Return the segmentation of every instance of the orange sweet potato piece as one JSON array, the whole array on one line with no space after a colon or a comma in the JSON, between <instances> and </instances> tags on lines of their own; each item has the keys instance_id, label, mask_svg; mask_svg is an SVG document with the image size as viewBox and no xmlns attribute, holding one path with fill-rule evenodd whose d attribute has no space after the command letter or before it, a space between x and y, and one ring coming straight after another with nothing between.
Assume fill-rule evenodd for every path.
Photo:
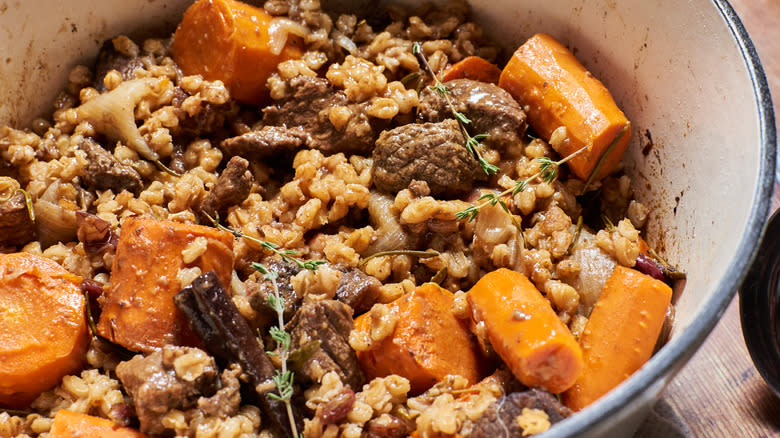
<instances>
[{"instance_id":1,"label":"orange sweet potato piece","mask_svg":"<svg viewBox=\"0 0 780 438\"><path fill-rule=\"evenodd\" d=\"M651 356L662 328L672 296L672 289L663 282L629 268L617 266L607 281L586 325L580 340L584 355L585 369L575 385L563 394L563 403L573 410L580 410L599 398L627 378L644 364Z\"/></svg>"},{"instance_id":2,"label":"orange sweet potato piece","mask_svg":"<svg viewBox=\"0 0 780 438\"><path fill-rule=\"evenodd\" d=\"M229 89L232 97L241 102L251 104L266 104L270 96L265 82L282 61L301 57L303 44L301 37L289 35L280 53L274 54L271 45L272 17L263 10L235 0L198 0L186 10L174 36L173 58L185 75L201 74L206 80L221 80Z\"/></svg>"},{"instance_id":3,"label":"orange sweet potato piece","mask_svg":"<svg viewBox=\"0 0 780 438\"><path fill-rule=\"evenodd\" d=\"M502 71L496 65L491 63L483 58L476 56L469 56L454 64L444 71L442 81L445 82L456 79L469 79L488 83L497 84Z\"/></svg>"},{"instance_id":4,"label":"orange sweet potato piece","mask_svg":"<svg viewBox=\"0 0 780 438\"><path fill-rule=\"evenodd\" d=\"M177 275L180 269L198 267L204 273L213 270L224 284L230 285L233 266L233 236L228 232L205 226L158 220L144 217L127 218L122 227L113 263L110 284L105 293L105 301L97 327L100 335L132 351L150 352L167 344L198 346L197 336L190 330L187 322L175 306L173 297L181 288ZM206 245L202 253L193 260L185 260L185 250L199 238L205 239Z\"/></svg>"},{"instance_id":5,"label":"orange sweet potato piece","mask_svg":"<svg viewBox=\"0 0 780 438\"><path fill-rule=\"evenodd\" d=\"M475 320L484 322L488 338L495 351L508 366L516 378L525 385L541 387L554 394L562 392L574 384L583 368L583 361L581 348L567 327L563 324L547 301L524 274L502 268L484 275L472 288L467 295Z\"/></svg>"},{"instance_id":6,"label":"orange sweet potato piece","mask_svg":"<svg viewBox=\"0 0 780 438\"><path fill-rule=\"evenodd\" d=\"M146 435L134 429L120 426L107 419L74 412L69 410L61 409L55 414L49 434L51 438L82 438L89 437L112 438L148 438Z\"/></svg>"},{"instance_id":7,"label":"orange sweet potato piece","mask_svg":"<svg viewBox=\"0 0 780 438\"><path fill-rule=\"evenodd\" d=\"M528 121L535 131L548 141L555 130L563 125L567 129L568 140L558 145L556 151L564 158L585 147L589 148L567 162L569 167L578 178L586 181L596 165L613 142L617 141L594 177L597 181L611 172L620 161L630 138L630 124L623 112L619 109L608 89L580 63L569 50L551 36L544 34L536 34L518 48L502 71L498 86L505 89L523 105L529 106Z\"/></svg>"},{"instance_id":8,"label":"orange sweet potato piece","mask_svg":"<svg viewBox=\"0 0 780 438\"><path fill-rule=\"evenodd\" d=\"M484 367L477 346L470 333L465 322L458 319L452 314L453 294L433 283L425 283L409 293L388 304L392 312L396 312L399 318L392 334L382 340L370 350L357 353L358 360L368 379L395 374L405 377L410 381L411 393L420 394L448 375L459 375L467 379L471 385L477 382L484 376ZM355 318L355 329L362 331L370 331L372 311Z\"/></svg>"},{"instance_id":9,"label":"orange sweet potato piece","mask_svg":"<svg viewBox=\"0 0 780 438\"><path fill-rule=\"evenodd\" d=\"M90 336L85 315L85 299L80 288L81 277L71 274L54 261L47 258L26 253L0 254L0 406L12 408L23 408L42 392L56 386L63 376L80 370L84 363Z\"/></svg>"}]
</instances>

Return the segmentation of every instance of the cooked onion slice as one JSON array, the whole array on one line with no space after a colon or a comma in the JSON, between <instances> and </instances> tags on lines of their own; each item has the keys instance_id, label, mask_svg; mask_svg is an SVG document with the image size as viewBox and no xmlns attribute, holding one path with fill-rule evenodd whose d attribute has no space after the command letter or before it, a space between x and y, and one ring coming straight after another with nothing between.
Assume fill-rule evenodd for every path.
<instances>
[{"instance_id":1,"label":"cooked onion slice","mask_svg":"<svg viewBox=\"0 0 780 438\"><path fill-rule=\"evenodd\" d=\"M334 30L331 35L335 43L347 51L351 54L355 55L358 49L356 44L349 38L345 35L338 31Z\"/></svg>"},{"instance_id":2,"label":"cooked onion slice","mask_svg":"<svg viewBox=\"0 0 780 438\"><path fill-rule=\"evenodd\" d=\"M76 109L79 118L89 121L97 131L102 133L114 141L119 141L131 148L144 158L153 161L159 158L158 154L151 149L138 130L135 121L134 111L137 104L156 89L161 80L153 78L142 78L123 82L117 88L86 102Z\"/></svg>"},{"instance_id":3,"label":"cooked onion slice","mask_svg":"<svg viewBox=\"0 0 780 438\"><path fill-rule=\"evenodd\" d=\"M273 19L269 26L268 32L269 36L269 44L270 52L274 55L279 55L283 50L287 40L288 35L291 34L301 37L305 37L310 33L309 29L304 26L289 19L277 17Z\"/></svg>"}]
</instances>

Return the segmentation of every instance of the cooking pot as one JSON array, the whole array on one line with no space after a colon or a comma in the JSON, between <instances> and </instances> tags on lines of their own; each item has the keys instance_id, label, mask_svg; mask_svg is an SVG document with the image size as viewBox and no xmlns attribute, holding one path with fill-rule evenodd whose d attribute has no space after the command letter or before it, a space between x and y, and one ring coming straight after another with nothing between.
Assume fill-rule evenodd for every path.
<instances>
[{"instance_id":1,"label":"cooking pot","mask_svg":"<svg viewBox=\"0 0 780 438\"><path fill-rule=\"evenodd\" d=\"M745 30L729 4L723 0L658 0L653 2L634 0L548 0L541 2L514 0L471 0L475 19L508 55L529 36L537 32L548 32L568 46L594 75L603 81L633 123L631 143L624 159L637 197L651 209L645 237L670 263L687 271L687 282L676 286L676 315L669 342L638 372L602 399L548 431L543 437L602 436L630 436L666 385L693 354L722 315L750 265L763 232L774 178L776 133L769 90L759 59ZM189 0L85 0L64 2L60 0L0 0L0 123L23 127L36 116L50 112L56 94L66 83L67 74L75 64L91 62L104 39L123 33L138 37L172 31Z\"/></svg>"}]
</instances>

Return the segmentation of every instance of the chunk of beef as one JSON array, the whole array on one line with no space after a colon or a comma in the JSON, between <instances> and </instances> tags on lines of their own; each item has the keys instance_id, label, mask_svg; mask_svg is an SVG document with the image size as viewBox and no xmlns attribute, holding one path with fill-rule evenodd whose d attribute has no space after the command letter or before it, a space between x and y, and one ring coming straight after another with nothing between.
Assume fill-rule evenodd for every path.
<instances>
[{"instance_id":1,"label":"chunk of beef","mask_svg":"<svg viewBox=\"0 0 780 438\"><path fill-rule=\"evenodd\" d=\"M294 91L292 97L282 101L278 106L271 106L264 109L263 124L268 125L289 127L301 127L310 137L310 147L320 150L326 154L343 153L366 153L371 150L378 133L388 122L377 119L369 119L366 112L368 103L350 103L343 91L333 89L326 79L298 76L290 80L290 84ZM344 125L338 128L332 124L329 117L331 109L337 106L346 106L352 114Z\"/></svg>"},{"instance_id":2,"label":"chunk of beef","mask_svg":"<svg viewBox=\"0 0 780 438\"><path fill-rule=\"evenodd\" d=\"M377 188L386 192L394 193L408 187L413 180L425 181L429 188L431 195L435 197L455 197L472 189L474 181L484 177L484 173L475 158L464 146L465 140L455 120L446 120L439 123L408 124L381 133L373 151L374 166L373 171L374 183Z\"/></svg>"},{"instance_id":3,"label":"chunk of beef","mask_svg":"<svg viewBox=\"0 0 780 438\"><path fill-rule=\"evenodd\" d=\"M546 413L550 423L554 424L571 415L571 411L560 403L556 397L549 392L537 389L531 389L521 392L516 392L505 396L492 403L475 423L470 436L474 438L493 438L507 435L508 429L508 436L523 436L523 431L516 419L521 416L524 408L540 410Z\"/></svg>"},{"instance_id":4,"label":"chunk of beef","mask_svg":"<svg viewBox=\"0 0 780 438\"><path fill-rule=\"evenodd\" d=\"M218 178L214 186L207 194L201 204L200 209L202 216L201 220L206 219L205 215L209 215L213 218L220 217L226 217L228 208L240 204L246 199L250 192L254 179L249 169L249 162L241 157L233 156L228 162L225 168Z\"/></svg>"},{"instance_id":5,"label":"chunk of beef","mask_svg":"<svg viewBox=\"0 0 780 438\"><path fill-rule=\"evenodd\" d=\"M163 416L173 409L185 410L195 406L201 396L211 396L216 393L218 382L218 370L213 358L203 351L195 348L183 347L169 345L147 356L138 355L128 361L120 363L116 369L116 373L131 398L140 423L141 431L148 434L162 434L165 430L162 421Z\"/></svg>"},{"instance_id":6,"label":"chunk of beef","mask_svg":"<svg viewBox=\"0 0 780 438\"><path fill-rule=\"evenodd\" d=\"M300 371L297 375L309 381L318 381L326 372L335 371L344 383L354 389L360 389L364 382L364 376L357 360L357 356L348 343L349 335L353 327L352 309L345 304L334 300L323 300L304 304L287 325L287 330L291 335L291 344L293 349L298 349L313 341L320 340L320 346L306 362L302 364Z\"/></svg>"},{"instance_id":7,"label":"chunk of beef","mask_svg":"<svg viewBox=\"0 0 780 438\"><path fill-rule=\"evenodd\" d=\"M339 269L342 273L340 279L335 295L336 299L350 306L356 315L364 313L370 309L376 301L380 292L381 282L376 278L365 273L361 270L356 268L340 267Z\"/></svg>"},{"instance_id":8,"label":"chunk of beef","mask_svg":"<svg viewBox=\"0 0 780 438\"><path fill-rule=\"evenodd\" d=\"M94 87L102 93L107 91L104 81L106 74L113 70L118 71L124 80L129 80L133 78L133 72L138 68L143 67L143 62L139 57L127 56L116 50L112 40L108 39L102 45L97 57L95 67Z\"/></svg>"},{"instance_id":9,"label":"chunk of beef","mask_svg":"<svg viewBox=\"0 0 780 438\"><path fill-rule=\"evenodd\" d=\"M227 136L227 131L226 124L237 111L237 107L234 102L230 102L223 104L216 104L205 101L201 101L199 110L193 113L181 111L180 116L180 120L177 129L173 130L174 134L178 137L183 137L184 143L189 139L208 136L219 133L223 138ZM175 87L174 94L171 103L175 108L180 108L190 94L180 87Z\"/></svg>"},{"instance_id":10,"label":"chunk of beef","mask_svg":"<svg viewBox=\"0 0 780 438\"><path fill-rule=\"evenodd\" d=\"M294 263L275 260L266 260L263 265L268 269L275 272L278 276L276 280L279 295L285 300L284 317L288 322L301 304L302 298L297 295L290 282L291 278L300 272L301 268ZM266 281L258 283L247 282L249 301L251 307L259 313L258 317L259 325L262 326L275 320L277 317L275 310L268 305L268 295L273 293L272 287L270 283Z\"/></svg>"},{"instance_id":11,"label":"chunk of beef","mask_svg":"<svg viewBox=\"0 0 780 438\"><path fill-rule=\"evenodd\" d=\"M200 397L197 402L198 409L206 415L224 418L228 416L233 416L238 412L242 401L240 390L240 383L238 379L241 375L241 370L240 366L234 364L230 368L223 371L220 380L221 384L220 387L214 395L210 397Z\"/></svg>"},{"instance_id":12,"label":"chunk of beef","mask_svg":"<svg viewBox=\"0 0 780 438\"><path fill-rule=\"evenodd\" d=\"M30 219L30 215L26 203L25 195L20 191L16 190L8 199L0 203L0 247L9 246L22 245L32 240L36 237L36 227L34 222ZM4 179L14 181L8 177L0 177L0 183ZM13 183L12 187L17 187L17 183Z\"/></svg>"},{"instance_id":13,"label":"chunk of beef","mask_svg":"<svg viewBox=\"0 0 780 438\"><path fill-rule=\"evenodd\" d=\"M497 149L503 150L520 144L526 129L526 115L516 100L506 91L492 84L466 79L456 79L446 83L451 92L451 98L456 110L465 114L471 121L469 128L472 133L488 134L488 138L483 141L487 146ZM418 116L424 121L437 122L447 119L452 118L452 114L445 100L434 91L427 88L421 92Z\"/></svg>"},{"instance_id":14,"label":"chunk of beef","mask_svg":"<svg viewBox=\"0 0 780 438\"><path fill-rule=\"evenodd\" d=\"M223 140L220 144L221 150L228 156L239 156L255 160L260 160L271 157L290 156L296 151L309 144L309 136L301 127L265 126L261 129L247 132L241 135Z\"/></svg>"},{"instance_id":15,"label":"chunk of beef","mask_svg":"<svg viewBox=\"0 0 780 438\"><path fill-rule=\"evenodd\" d=\"M116 193L126 190L135 194L139 193L143 187L143 183L140 174L130 166L120 163L114 156L95 141L89 138L85 138L78 147L86 153L88 161L83 179L87 186L93 189L100 190L111 190Z\"/></svg>"}]
</instances>

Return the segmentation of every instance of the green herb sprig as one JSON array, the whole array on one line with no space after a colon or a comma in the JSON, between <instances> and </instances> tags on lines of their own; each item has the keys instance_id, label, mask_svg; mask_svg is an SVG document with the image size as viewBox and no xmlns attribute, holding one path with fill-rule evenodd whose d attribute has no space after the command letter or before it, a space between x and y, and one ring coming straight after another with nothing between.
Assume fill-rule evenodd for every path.
<instances>
[{"instance_id":1,"label":"green herb sprig","mask_svg":"<svg viewBox=\"0 0 780 438\"><path fill-rule=\"evenodd\" d=\"M294 377L294 372L288 369L287 362L290 354L291 338L290 334L285 330L284 313L285 302L279 291L277 282L278 272L269 269L263 265L257 262L251 264L252 268L264 275L264 279L272 284L273 293L267 296L267 304L276 312L278 325L271 327L269 331L270 336L277 344L277 352L266 352L266 354L279 356L281 364L281 370L277 369L272 379L276 387L278 394L268 392L267 396L277 401L284 403L294 438L298 436L296 423L291 404L291 399L294 393L293 381Z\"/></svg>"},{"instance_id":2,"label":"green herb sprig","mask_svg":"<svg viewBox=\"0 0 780 438\"><path fill-rule=\"evenodd\" d=\"M229 232L236 237L247 239L259 245L264 249L280 256L283 261L295 263L299 268L316 271L319 266L327 262L323 260L302 260L296 257L297 251L289 249L283 249L277 244L264 240L249 236L242 232L223 225L219 221L219 215L215 218L204 212L204 214L212 223L215 228Z\"/></svg>"},{"instance_id":3,"label":"green herb sprig","mask_svg":"<svg viewBox=\"0 0 780 438\"><path fill-rule=\"evenodd\" d=\"M488 205L494 206L499 205L506 213L510 213L509 208L504 199L507 196L513 196L526 190L529 184L538 178L547 183L551 183L557 179L559 167L588 148L584 146L561 160L555 161L547 157L541 157L534 159L539 165L539 170L529 177L523 180L515 182L514 186L509 188L498 194L490 193L483 194L478 200L483 202L469 207L456 213L457 220L468 220L469 223L476 218L482 208Z\"/></svg>"},{"instance_id":4,"label":"green herb sprig","mask_svg":"<svg viewBox=\"0 0 780 438\"><path fill-rule=\"evenodd\" d=\"M483 139L488 138L489 134L479 134L471 136L466 126L472 122L465 114L456 110L451 98L451 91L435 73L422 52L422 46L419 42L415 42L412 47L412 52L417 58L434 80L434 84L428 88L436 92L440 98L444 99L453 116L457 121L461 131L466 140L465 145L466 149L476 158L483 171L488 175L492 175L497 173L500 168L488 162L481 154L479 150L479 145Z\"/></svg>"}]
</instances>

